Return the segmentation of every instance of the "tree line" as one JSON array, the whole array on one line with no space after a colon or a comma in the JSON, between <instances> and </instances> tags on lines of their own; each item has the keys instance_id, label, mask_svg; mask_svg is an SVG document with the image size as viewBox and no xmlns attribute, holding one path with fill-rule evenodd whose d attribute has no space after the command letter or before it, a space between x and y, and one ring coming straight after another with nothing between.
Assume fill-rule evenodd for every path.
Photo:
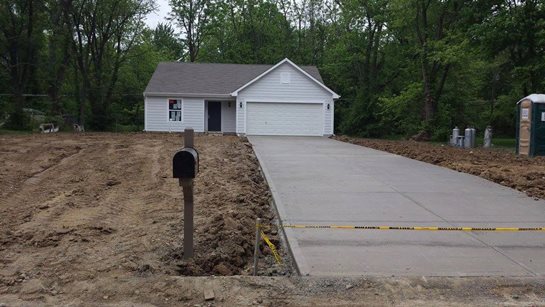
<instances>
[{"instance_id":1,"label":"tree line","mask_svg":"<svg viewBox=\"0 0 545 307\"><path fill-rule=\"evenodd\" d=\"M167 19L153 30L145 27L144 19L155 7L153 0L7 0L0 4L0 77L0 93L10 94L0 97L0 111L10 127L25 127L25 108L37 108L57 118L69 115L95 130L108 130L118 123L128 128L140 129L143 121L143 91L158 62L171 61L275 64L286 56L299 65L317 65L326 84L342 96L336 105L336 132L371 137L397 136L444 140L454 126L473 126L480 130L491 124L498 135L513 136L515 131L515 102L526 95L545 90L545 2L537 0L257 0L169 0L171 11ZM46 93L44 98L24 97L24 93Z\"/></svg>"}]
</instances>

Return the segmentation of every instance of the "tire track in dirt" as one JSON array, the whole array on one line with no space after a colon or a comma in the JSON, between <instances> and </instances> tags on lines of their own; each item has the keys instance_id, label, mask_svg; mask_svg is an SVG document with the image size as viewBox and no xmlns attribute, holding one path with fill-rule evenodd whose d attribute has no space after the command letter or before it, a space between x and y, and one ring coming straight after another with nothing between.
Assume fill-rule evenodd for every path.
<instances>
[{"instance_id":1,"label":"tire track in dirt","mask_svg":"<svg viewBox=\"0 0 545 307\"><path fill-rule=\"evenodd\" d=\"M8 197L0 199L0 211L5 219L0 220L0 293L17 293L24 290L28 281L39 283L48 291L58 291L68 286L83 283L92 288L98 278L115 284L119 277L130 279L135 277L186 274L214 274L219 275L248 274L253 250L253 227L256 216L273 219L268 190L258 170L257 162L250 147L236 137L196 137L196 145L201 154L201 172L196 180L195 243L197 247L195 260L190 263L181 263L183 228L181 191L177 181L170 176L172 155L178 148L179 134L105 134L61 135L45 137L16 137L9 141L17 153L8 153L4 169L12 181L26 182ZM25 152L41 151L43 156L56 156L64 147L79 148L72 155L60 158L46 170L41 167L43 161L19 156ZM29 167L43 170L33 177L28 173L13 172L22 163L28 163ZM262 262L262 269L274 261L267 253ZM86 289L76 287L74 297ZM278 244L278 238L271 234L271 238Z\"/></svg>"},{"instance_id":2,"label":"tire track in dirt","mask_svg":"<svg viewBox=\"0 0 545 307\"><path fill-rule=\"evenodd\" d=\"M159 175L161 171L161 165L160 161L161 157L160 153L165 150L163 145L161 144L157 144L154 148L152 155L150 155L150 157L153 161L150 174L152 180L157 183L160 182Z\"/></svg>"},{"instance_id":3,"label":"tire track in dirt","mask_svg":"<svg viewBox=\"0 0 545 307\"><path fill-rule=\"evenodd\" d=\"M203 304L202 289L213 287L216 295L215 304L228 306L247 305L345 305L366 302L370 305L398 304L407 300L406 305L442 305L445 297L457 303L491 305L490 297L496 302L513 304L528 302L532 306L543 302L543 279L529 283L497 279L444 282L413 280L405 282L394 279L377 282L367 279L353 280L240 276L203 278L172 276L179 274L249 274L253 249L253 226L256 215L271 220L274 216L269 205L270 197L250 146L238 137L197 137L195 141L202 158L199 176L195 182L196 260L185 264L180 261L183 235L182 196L178 183L170 174L172 154L178 147L180 136L173 134L100 134L0 137L0 183L23 183L31 173L18 171L25 162L29 169L39 169L55 160L60 149L67 151L79 146L83 149L77 156L65 160L41 175L40 183L48 181L52 184L25 184L8 197L0 197L0 301L12 305L188 305ZM283 269L274 266L272 257L265 255L261 261L260 274ZM41 158L20 156L31 152L42 152ZM271 234L276 244L279 238Z\"/></svg>"},{"instance_id":4,"label":"tire track in dirt","mask_svg":"<svg viewBox=\"0 0 545 307\"><path fill-rule=\"evenodd\" d=\"M0 197L4 198L18 191L19 189L27 179L44 171L57 164L65 158L71 156L82 148L74 143L64 144L63 140L59 140L50 138L38 138L32 137L29 141L24 143L14 142L10 139L3 138L0 143L0 185L2 188L0 191Z\"/></svg>"},{"instance_id":5,"label":"tire track in dirt","mask_svg":"<svg viewBox=\"0 0 545 307\"><path fill-rule=\"evenodd\" d=\"M42 181L42 177L47 175L48 172L54 172L57 167L61 167L64 163L68 163L71 161L79 158L79 154L81 156L84 149L80 147L76 147L77 152L68 154L67 156L62 157L59 161L54 164L50 165L39 171L34 173L27 179L23 183L23 185L28 184L38 184Z\"/></svg>"}]
</instances>

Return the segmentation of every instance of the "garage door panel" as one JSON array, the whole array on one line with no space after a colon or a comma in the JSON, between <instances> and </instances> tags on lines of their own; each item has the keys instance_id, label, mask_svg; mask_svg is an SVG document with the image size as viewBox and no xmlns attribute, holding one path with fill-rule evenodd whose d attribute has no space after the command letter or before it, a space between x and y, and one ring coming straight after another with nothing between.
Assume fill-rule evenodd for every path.
<instances>
[{"instance_id":1,"label":"garage door panel","mask_svg":"<svg viewBox=\"0 0 545 307\"><path fill-rule=\"evenodd\" d=\"M316 103L247 103L247 135L306 135L319 136L323 135L323 115L322 104Z\"/></svg>"}]
</instances>

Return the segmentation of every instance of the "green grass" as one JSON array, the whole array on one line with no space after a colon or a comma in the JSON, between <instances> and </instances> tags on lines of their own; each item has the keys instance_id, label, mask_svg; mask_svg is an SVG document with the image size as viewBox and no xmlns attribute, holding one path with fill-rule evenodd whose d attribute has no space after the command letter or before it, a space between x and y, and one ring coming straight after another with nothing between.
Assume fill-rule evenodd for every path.
<instances>
[{"instance_id":1,"label":"green grass","mask_svg":"<svg viewBox=\"0 0 545 307\"><path fill-rule=\"evenodd\" d=\"M493 138L492 143L495 147L511 148L515 148L516 146L516 139L514 138Z\"/></svg>"},{"instance_id":2,"label":"green grass","mask_svg":"<svg viewBox=\"0 0 545 307\"><path fill-rule=\"evenodd\" d=\"M493 138L492 140L493 148L514 149L515 149L516 143L516 139L514 138ZM484 141L482 137L477 137L476 142L476 147L482 147Z\"/></svg>"},{"instance_id":3,"label":"green grass","mask_svg":"<svg viewBox=\"0 0 545 307\"><path fill-rule=\"evenodd\" d=\"M515 150L516 144L516 139L514 138L497 137L492 139L493 148ZM375 138L377 139L397 141L398 140L405 140L406 138L400 135L393 135L389 136L385 136L380 138ZM476 137L476 147L483 147L483 136L481 135ZM440 145L444 145L448 143L447 141L430 141L429 144ZM374 138L369 138L372 139Z\"/></svg>"},{"instance_id":4,"label":"green grass","mask_svg":"<svg viewBox=\"0 0 545 307\"><path fill-rule=\"evenodd\" d=\"M0 135L24 135L31 134L34 132L27 130L16 130L0 129Z\"/></svg>"},{"instance_id":5,"label":"green grass","mask_svg":"<svg viewBox=\"0 0 545 307\"><path fill-rule=\"evenodd\" d=\"M117 124L119 125L115 125L109 130L112 132L121 133L140 132L142 131L144 127L140 125L127 125Z\"/></svg>"},{"instance_id":6,"label":"green grass","mask_svg":"<svg viewBox=\"0 0 545 307\"><path fill-rule=\"evenodd\" d=\"M494 138L492 139L492 143L493 145L491 149L505 150L514 152L516 148L516 139L514 138L503 138L497 137L499 138ZM482 148L483 144L484 141L482 136L478 136L476 140L475 148ZM441 146L439 145L446 145L447 143L446 141L442 142L438 141L431 141L430 144Z\"/></svg>"}]
</instances>

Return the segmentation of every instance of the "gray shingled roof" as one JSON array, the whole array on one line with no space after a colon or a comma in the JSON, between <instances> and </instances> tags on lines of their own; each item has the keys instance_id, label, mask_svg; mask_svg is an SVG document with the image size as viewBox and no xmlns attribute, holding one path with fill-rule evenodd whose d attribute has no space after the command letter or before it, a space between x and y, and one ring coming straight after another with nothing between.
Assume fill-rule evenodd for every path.
<instances>
[{"instance_id":1,"label":"gray shingled roof","mask_svg":"<svg viewBox=\"0 0 545 307\"><path fill-rule=\"evenodd\" d=\"M161 62L157 67L145 90L145 93L165 93L212 94L227 95L233 92L275 65L228 64L210 63L191 63L169 62ZM323 84L323 82L318 70L315 66L300 66L304 71Z\"/></svg>"}]
</instances>

